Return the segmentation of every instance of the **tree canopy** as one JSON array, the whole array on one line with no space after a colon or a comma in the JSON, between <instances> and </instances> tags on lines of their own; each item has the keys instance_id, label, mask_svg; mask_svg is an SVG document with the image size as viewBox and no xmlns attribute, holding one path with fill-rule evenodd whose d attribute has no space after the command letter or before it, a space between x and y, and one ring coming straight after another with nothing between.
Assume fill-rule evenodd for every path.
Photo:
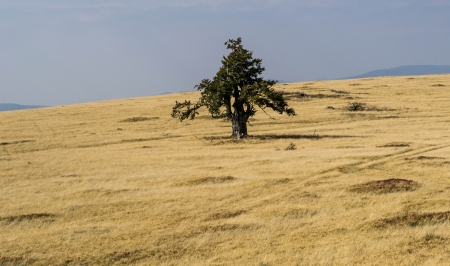
<instances>
[{"instance_id":1,"label":"tree canopy","mask_svg":"<svg viewBox=\"0 0 450 266\"><path fill-rule=\"evenodd\" d=\"M258 107L264 111L269 108L281 114L295 115L295 111L290 108L282 95L274 90L275 80L265 80L260 76L265 69L261 64L263 59L253 58L252 52L243 48L241 37L236 40L231 39L225 42L226 48L231 50L230 54L222 59L222 65L212 80L208 79L203 79L199 84L194 87L201 92L201 96L197 103L191 103L191 101L177 102L173 108L172 117L177 118L181 121L188 119L194 119L201 107L206 107L213 118L226 118L232 122L232 135L241 138L247 136L247 123L249 118L255 115Z\"/></svg>"}]
</instances>

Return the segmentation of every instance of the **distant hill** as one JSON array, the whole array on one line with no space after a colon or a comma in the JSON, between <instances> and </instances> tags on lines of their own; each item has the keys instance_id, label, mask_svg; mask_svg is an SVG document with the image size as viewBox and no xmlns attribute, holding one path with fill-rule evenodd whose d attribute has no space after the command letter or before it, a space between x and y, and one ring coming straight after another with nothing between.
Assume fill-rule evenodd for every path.
<instances>
[{"instance_id":1,"label":"distant hill","mask_svg":"<svg viewBox=\"0 0 450 266\"><path fill-rule=\"evenodd\" d=\"M439 74L443 74L450 73L450 65L409 65L407 66L402 66L394 68L388 69L384 69L376 70L360 75L350 77L342 78L343 79L352 79L372 77L387 76L409 76L416 75Z\"/></svg>"},{"instance_id":2,"label":"distant hill","mask_svg":"<svg viewBox=\"0 0 450 266\"><path fill-rule=\"evenodd\" d=\"M29 105L23 105L8 103L0 103L0 111L20 110L26 109L30 109L46 107L47 106Z\"/></svg>"}]
</instances>

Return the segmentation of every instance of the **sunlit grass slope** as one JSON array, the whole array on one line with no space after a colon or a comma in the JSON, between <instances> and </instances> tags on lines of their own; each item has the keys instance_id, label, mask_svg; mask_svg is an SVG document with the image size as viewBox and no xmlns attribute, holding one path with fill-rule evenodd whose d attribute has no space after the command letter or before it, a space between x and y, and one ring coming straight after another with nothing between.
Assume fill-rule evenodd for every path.
<instances>
[{"instance_id":1,"label":"sunlit grass slope","mask_svg":"<svg viewBox=\"0 0 450 266\"><path fill-rule=\"evenodd\" d=\"M284 93L299 116L288 117L269 112L270 118L261 111L250 121L249 132L253 137L239 141L228 138L231 132L230 122L211 119L205 111L194 121L179 122L169 116L175 101L198 99L197 92L0 113L0 265L318 265L449 265L450 256L450 75L395 77L285 84L277 85L276 89ZM285 150L292 142L297 149ZM357 111L348 110L349 102L354 106Z\"/></svg>"}]
</instances>

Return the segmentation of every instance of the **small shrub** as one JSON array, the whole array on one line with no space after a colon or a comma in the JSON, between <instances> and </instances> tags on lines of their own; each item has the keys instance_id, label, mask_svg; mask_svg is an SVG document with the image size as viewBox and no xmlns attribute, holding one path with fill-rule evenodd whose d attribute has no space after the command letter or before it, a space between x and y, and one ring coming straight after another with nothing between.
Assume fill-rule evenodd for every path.
<instances>
[{"instance_id":1,"label":"small shrub","mask_svg":"<svg viewBox=\"0 0 450 266\"><path fill-rule=\"evenodd\" d=\"M369 106L371 107L366 106L366 103L354 102L350 102L345 108L344 106L344 110L353 111L394 111L397 109L386 108L388 107L379 108L375 106Z\"/></svg>"},{"instance_id":2,"label":"small shrub","mask_svg":"<svg viewBox=\"0 0 450 266\"><path fill-rule=\"evenodd\" d=\"M297 149L295 144L291 142L285 149L286 150L296 150Z\"/></svg>"},{"instance_id":3,"label":"small shrub","mask_svg":"<svg viewBox=\"0 0 450 266\"><path fill-rule=\"evenodd\" d=\"M347 110L350 111L363 111L367 109L365 106L367 105L365 103L353 102L352 103L348 103L348 105L346 107Z\"/></svg>"}]
</instances>

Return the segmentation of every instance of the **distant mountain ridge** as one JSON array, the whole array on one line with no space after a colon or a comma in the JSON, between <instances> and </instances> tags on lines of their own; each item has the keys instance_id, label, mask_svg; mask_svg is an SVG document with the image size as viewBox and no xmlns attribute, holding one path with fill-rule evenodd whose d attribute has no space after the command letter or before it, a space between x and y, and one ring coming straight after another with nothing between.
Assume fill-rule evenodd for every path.
<instances>
[{"instance_id":1,"label":"distant mountain ridge","mask_svg":"<svg viewBox=\"0 0 450 266\"><path fill-rule=\"evenodd\" d=\"M382 69L371 71L367 73L355 76L347 77L340 79L353 79L373 77L386 76L410 76L417 75L440 74L445 74L450 73L450 65L406 65L408 66L403 66L387 69Z\"/></svg>"},{"instance_id":2,"label":"distant mountain ridge","mask_svg":"<svg viewBox=\"0 0 450 266\"><path fill-rule=\"evenodd\" d=\"M17 110L30 109L46 107L47 106L31 105L24 105L8 103L0 103L0 111L6 111Z\"/></svg>"}]
</instances>

